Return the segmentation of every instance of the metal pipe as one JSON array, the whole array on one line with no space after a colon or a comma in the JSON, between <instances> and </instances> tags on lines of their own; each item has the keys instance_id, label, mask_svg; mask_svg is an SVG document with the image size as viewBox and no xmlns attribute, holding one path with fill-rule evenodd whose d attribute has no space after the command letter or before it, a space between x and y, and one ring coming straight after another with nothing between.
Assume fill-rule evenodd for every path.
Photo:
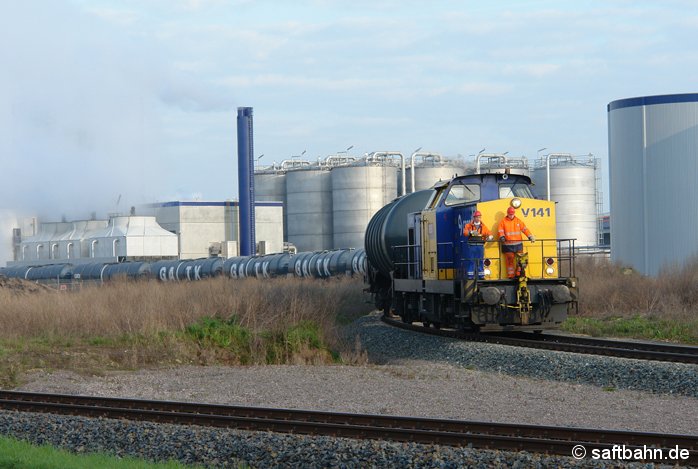
<instances>
[{"instance_id":1,"label":"metal pipe","mask_svg":"<svg viewBox=\"0 0 698 469\"><path fill-rule=\"evenodd\" d=\"M415 184L415 160L417 156L421 156L424 162L428 157L437 158L440 164L443 160L442 156L438 153L424 152L420 152L421 147L415 151L411 156L411 161L410 165L411 169L411 192L415 192L416 189Z\"/></svg>"},{"instance_id":2,"label":"metal pipe","mask_svg":"<svg viewBox=\"0 0 698 469\"><path fill-rule=\"evenodd\" d=\"M374 160L378 160L381 155L383 158L383 160L388 156L399 156L401 160L402 189L401 195L406 195L406 174L405 159L404 155L400 152L396 151L381 151L379 152L374 152L366 157L367 162Z\"/></svg>"},{"instance_id":3,"label":"metal pipe","mask_svg":"<svg viewBox=\"0 0 698 469\"><path fill-rule=\"evenodd\" d=\"M550 161L553 157L557 163L562 159L572 162L574 157L570 154L560 153L552 153L547 155L546 156L546 180L547 200L550 201L551 199L550 192L551 194L550 173Z\"/></svg>"},{"instance_id":4,"label":"metal pipe","mask_svg":"<svg viewBox=\"0 0 698 469\"><path fill-rule=\"evenodd\" d=\"M550 154L549 154L547 155L546 156L546 175L547 195L547 200L550 201Z\"/></svg>"},{"instance_id":5,"label":"metal pipe","mask_svg":"<svg viewBox=\"0 0 698 469\"><path fill-rule=\"evenodd\" d=\"M499 160L500 164L503 163L505 167L507 163L507 159L505 154L497 154L491 153L489 154L479 153L476 158L476 174L480 174L481 167L480 163L480 159L484 157L488 159L488 163L495 159Z\"/></svg>"}]
</instances>

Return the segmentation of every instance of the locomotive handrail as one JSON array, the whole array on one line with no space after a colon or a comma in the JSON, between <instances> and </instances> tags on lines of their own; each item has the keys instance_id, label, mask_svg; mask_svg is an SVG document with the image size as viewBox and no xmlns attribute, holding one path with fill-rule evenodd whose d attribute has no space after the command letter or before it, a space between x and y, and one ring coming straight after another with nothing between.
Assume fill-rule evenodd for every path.
<instances>
[{"instance_id":1,"label":"locomotive handrail","mask_svg":"<svg viewBox=\"0 0 698 469\"><path fill-rule=\"evenodd\" d=\"M575 277L575 239L559 238L537 238L535 242L521 241L525 246L530 244L529 249L540 249L541 257L540 272L536 272L535 278L553 278L545 275L546 264L544 259L551 258L557 263L557 278L566 277ZM456 242L442 242L437 244L437 251L429 251L430 254L437 254L437 265L439 269L454 269L454 278L459 279L477 279L483 270L478 261L482 261L486 257L466 257L461 254L457 257L450 255L441 256L449 247L453 255ZM421 243L392 246L395 269L395 278L405 278L409 272L420 273L422 247ZM498 240L482 240L474 242L470 238L458 240L460 254L464 252L463 246L467 244L476 244L499 243ZM491 263L499 267L501 272L501 251L499 257L487 257ZM554 255L545 255L544 249L554 242L556 251ZM472 277L463 266L468 262L474 262L474 271ZM416 256L409 256L413 251Z\"/></svg>"}]
</instances>

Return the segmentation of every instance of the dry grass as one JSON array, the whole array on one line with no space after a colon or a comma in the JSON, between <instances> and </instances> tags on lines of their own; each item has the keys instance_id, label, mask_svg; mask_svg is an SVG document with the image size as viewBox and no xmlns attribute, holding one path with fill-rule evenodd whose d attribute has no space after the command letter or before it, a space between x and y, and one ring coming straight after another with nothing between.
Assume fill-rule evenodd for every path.
<instances>
[{"instance_id":1,"label":"dry grass","mask_svg":"<svg viewBox=\"0 0 698 469\"><path fill-rule=\"evenodd\" d=\"M641 275L629 268L613 264L604 259L579 258L577 262L577 274L579 278L579 317L569 318L565 325L566 330L600 336L604 335L659 339L698 344L698 258L694 258L681 268L667 269L654 278Z\"/></svg>"},{"instance_id":2,"label":"dry grass","mask_svg":"<svg viewBox=\"0 0 698 469\"><path fill-rule=\"evenodd\" d=\"M612 316L629 317L637 315L648 316L659 316L665 319L688 320L698 317L698 258L690 262L684 267L665 271L655 278L643 276L629 268L613 264L606 260L592 260L588 258L582 258L577 260L577 274L579 278L580 289L579 296L580 314L584 316L597 317L607 317Z\"/></svg>"},{"instance_id":3,"label":"dry grass","mask_svg":"<svg viewBox=\"0 0 698 469\"><path fill-rule=\"evenodd\" d=\"M352 361L365 359L354 344L342 342L339 332L340 325L366 313L371 309L362 292L363 286L360 279L338 278L322 281L287 278L263 281L248 279L236 281L221 278L192 283L118 282L71 292L44 291L24 292L0 288L0 382L5 385L16 383L22 372L29 369L62 368L97 373L111 369L127 369L159 364L195 363L201 364L224 363L314 363L335 361L340 357ZM218 318L222 321L232 321L247 334L244 353L237 349L193 339L190 329L208 318Z\"/></svg>"}]
</instances>

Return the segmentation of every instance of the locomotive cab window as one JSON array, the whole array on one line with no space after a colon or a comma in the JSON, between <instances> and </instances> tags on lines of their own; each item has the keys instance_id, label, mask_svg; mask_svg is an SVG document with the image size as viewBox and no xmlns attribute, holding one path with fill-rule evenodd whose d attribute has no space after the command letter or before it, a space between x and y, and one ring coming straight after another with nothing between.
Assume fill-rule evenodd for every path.
<instances>
[{"instance_id":1,"label":"locomotive cab window","mask_svg":"<svg viewBox=\"0 0 698 469\"><path fill-rule=\"evenodd\" d=\"M451 186L444 203L447 206L470 203L475 202L480 200L480 184L467 184L459 183Z\"/></svg>"},{"instance_id":2,"label":"locomotive cab window","mask_svg":"<svg viewBox=\"0 0 698 469\"><path fill-rule=\"evenodd\" d=\"M499 184L499 198L510 198L514 197L525 198L534 198L530 190L529 186L523 183L511 183L507 184Z\"/></svg>"}]
</instances>

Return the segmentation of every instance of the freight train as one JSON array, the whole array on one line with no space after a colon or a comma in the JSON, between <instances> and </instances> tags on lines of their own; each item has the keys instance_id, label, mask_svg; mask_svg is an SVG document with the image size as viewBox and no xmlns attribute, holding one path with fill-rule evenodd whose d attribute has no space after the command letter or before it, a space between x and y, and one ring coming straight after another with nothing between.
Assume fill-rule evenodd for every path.
<instances>
[{"instance_id":1,"label":"freight train","mask_svg":"<svg viewBox=\"0 0 698 469\"><path fill-rule=\"evenodd\" d=\"M396 199L375 214L366 229L365 246L368 263L366 277L367 289L372 295L377 308L390 316L399 316L405 323L420 322L427 326L446 327L483 332L494 331L527 330L536 332L557 328L577 305L578 288L574 265L574 239L556 239L555 202L535 199L532 194L530 177L513 169L500 169L486 173L462 176L438 183L432 189L413 193ZM507 274L497 227L510 207L514 208L517 215L535 236L535 242L525 241L522 253L516 255L516 273L512 279ZM494 234L493 238L470 236L463 230L475 211L482 212L482 222Z\"/></svg>"},{"instance_id":2,"label":"freight train","mask_svg":"<svg viewBox=\"0 0 698 469\"><path fill-rule=\"evenodd\" d=\"M224 259L219 257L185 260L166 260L151 262L56 264L40 266L17 266L0 268L0 274L8 277L48 283L91 282L105 282L117 278L140 279L152 279L160 281L193 281L225 275L230 278L264 278L289 276L300 277L325 278L340 275L361 275L365 273L366 255L363 249L342 249L330 251L304 252L294 254L282 253L263 256L243 256Z\"/></svg>"}]
</instances>

